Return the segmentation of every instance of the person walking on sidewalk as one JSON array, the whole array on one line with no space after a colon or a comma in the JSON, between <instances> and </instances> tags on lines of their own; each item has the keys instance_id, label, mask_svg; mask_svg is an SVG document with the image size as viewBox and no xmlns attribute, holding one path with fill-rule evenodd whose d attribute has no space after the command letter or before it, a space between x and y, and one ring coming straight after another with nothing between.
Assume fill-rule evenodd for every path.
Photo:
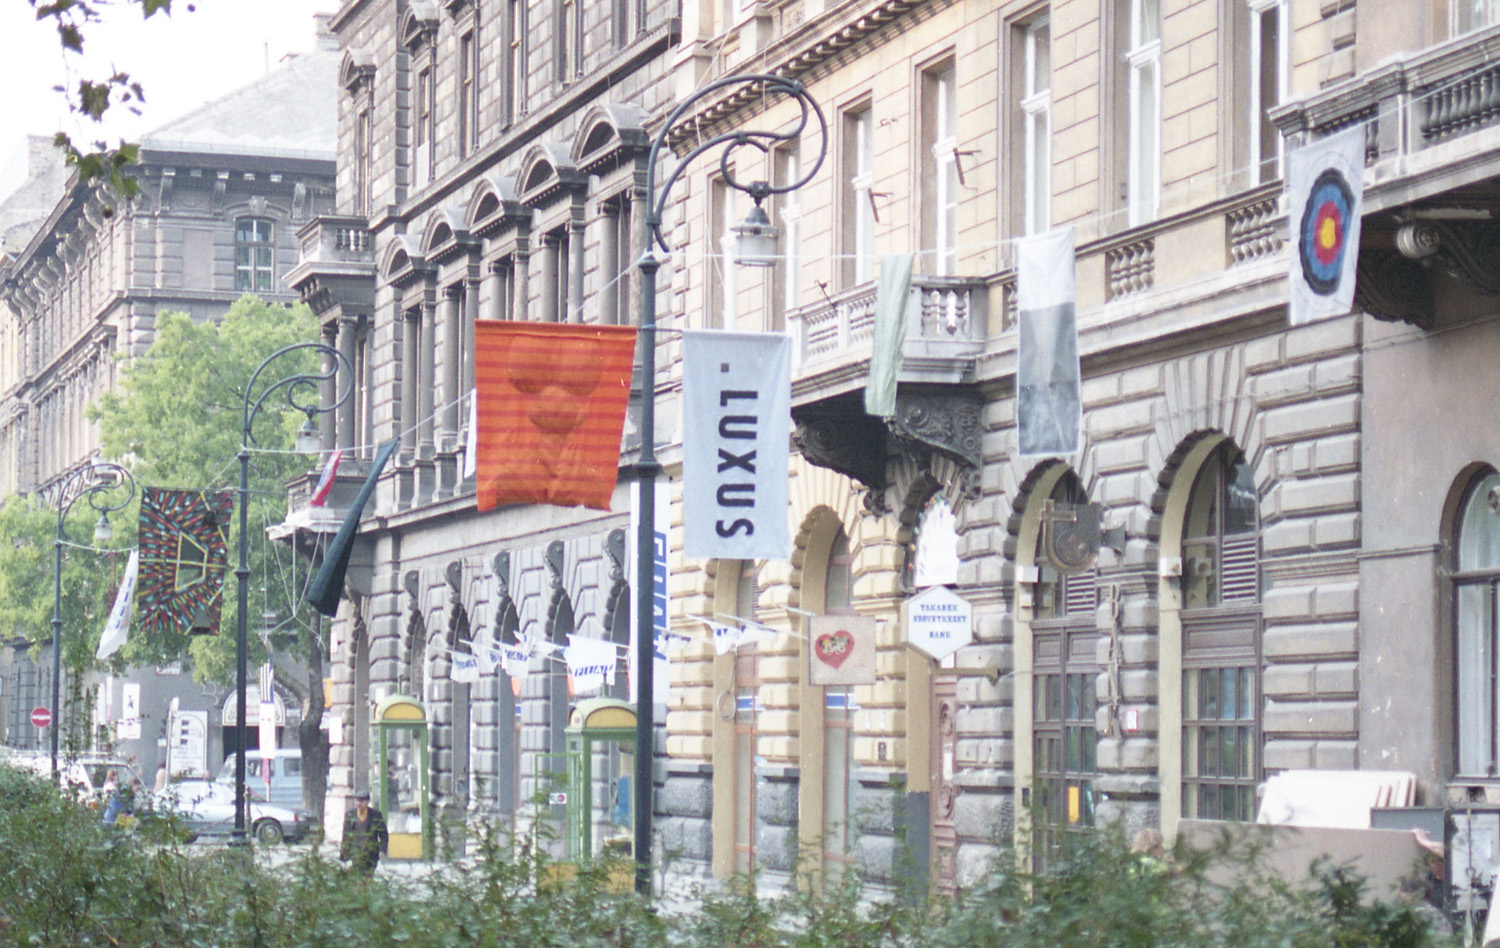
<instances>
[{"instance_id":1,"label":"person walking on sidewalk","mask_svg":"<svg viewBox=\"0 0 1500 948\"><path fill-rule=\"evenodd\" d=\"M388 833L385 819L380 810L371 806L369 791L360 790L354 794L355 808L345 814L340 852L340 859L349 862L353 869L365 876L372 875L382 855L386 853L388 845Z\"/></svg>"}]
</instances>

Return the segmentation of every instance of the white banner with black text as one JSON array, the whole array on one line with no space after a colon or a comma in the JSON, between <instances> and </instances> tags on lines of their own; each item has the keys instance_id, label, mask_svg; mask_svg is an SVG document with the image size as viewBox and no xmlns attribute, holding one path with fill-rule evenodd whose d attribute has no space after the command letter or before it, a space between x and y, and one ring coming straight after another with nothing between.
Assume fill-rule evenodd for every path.
<instances>
[{"instance_id":1,"label":"white banner with black text","mask_svg":"<svg viewBox=\"0 0 1500 948\"><path fill-rule=\"evenodd\" d=\"M788 526L788 456L790 433L790 337L782 333L753 333L684 330L683 433L684 555L697 558L786 559L790 553Z\"/></svg>"}]
</instances>

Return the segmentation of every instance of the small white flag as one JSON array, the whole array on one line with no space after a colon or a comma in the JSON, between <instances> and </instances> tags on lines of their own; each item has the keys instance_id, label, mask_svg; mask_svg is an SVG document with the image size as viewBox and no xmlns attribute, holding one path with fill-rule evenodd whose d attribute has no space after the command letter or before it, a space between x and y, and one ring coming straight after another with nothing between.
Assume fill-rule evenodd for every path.
<instances>
[{"instance_id":1,"label":"small white flag","mask_svg":"<svg viewBox=\"0 0 1500 948\"><path fill-rule=\"evenodd\" d=\"M746 622L738 626L720 622L704 620L708 622L711 629L717 654L725 654L738 650L741 646L774 639L778 634L775 630L750 622Z\"/></svg>"},{"instance_id":2,"label":"small white flag","mask_svg":"<svg viewBox=\"0 0 1500 948\"><path fill-rule=\"evenodd\" d=\"M104 630L101 635L96 657L101 660L110 657L126 643L139 567L138 551L132 551L128 559L123 578Z\"/></svg>"},{"instance_id":3,"label":"small white flag","mask_svg":"<svg viewBox=\"0 0 1500 948\"><path fill-rule=\"evenodd\" d=\"M609 641L583 636L569 636L569 644L563 651L573 692L578 695L594 694L614 684L618 657L615 644Z\"/></svg>"},{"instance_id":4,"label":"small white flag","mask_svg":"<svg viewBox=\"0 0 1500 948\"><path fill-rule=\"evenodd\" d=\"M508 645L502 645L500 652L505 673L514 681L523 681L529 669L530 652L524 648Z\"/></svg>"},{"instance_id":5,"label":"small white flag","mask_svg":"<svg viewBox=\"0 0 1500 948\"><path fill-rule=\"evenodd\" d=\"M500 654L496 649L486 643L475 643L475 656L478 662L480 675L487 675L495 672L498 665Z\"/></svg>"},{"instance_id":6,"label":"small white flag","mask_svg":"<svg viewBox=\"0 0 1500 948\"><path fill-rule=\"evenodd\" d=\"M450 671L450 680L454 683L476 683L479 679L480 672L478 659L475 655L456 652L452 652L451 657L452 663Z\"/></svg>"}]
</instances>

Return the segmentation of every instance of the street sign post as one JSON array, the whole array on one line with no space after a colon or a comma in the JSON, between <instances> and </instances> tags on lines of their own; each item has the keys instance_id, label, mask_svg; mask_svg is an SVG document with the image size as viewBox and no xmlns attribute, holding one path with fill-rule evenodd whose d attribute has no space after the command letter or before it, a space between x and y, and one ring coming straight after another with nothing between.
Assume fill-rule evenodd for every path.
<instances>
[{"instance_id":1,"label":"street sign post","mask_svg":"<svg viewBox=\"0 0 1500 948\"><path fill-rule=\"evenodd\" d=\"M31 721L33 725L40 729L44 729L50 726L52 722L52 714L48 708L39 706L34 709L31 714Z\"/></svg>"}]
</instances>

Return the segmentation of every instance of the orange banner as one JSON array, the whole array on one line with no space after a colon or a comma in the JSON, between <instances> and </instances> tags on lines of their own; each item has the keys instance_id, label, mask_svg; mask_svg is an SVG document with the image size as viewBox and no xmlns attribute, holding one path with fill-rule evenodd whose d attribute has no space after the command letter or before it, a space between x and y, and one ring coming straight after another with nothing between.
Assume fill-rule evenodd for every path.
<instances>
[{"instance_id":1,"label":"orange banner","mask_svg":"<svg viewBox=\"0 0 1500 948\"><path fill-rule=\"evenodd\" d=\"M477 508L483 511L503 504L538 503L608 509L617 477L620 443L634 360L636 329L628 327L485 320L475 323L475 374L478 399Z\"/></svg>"}]
</instances>

